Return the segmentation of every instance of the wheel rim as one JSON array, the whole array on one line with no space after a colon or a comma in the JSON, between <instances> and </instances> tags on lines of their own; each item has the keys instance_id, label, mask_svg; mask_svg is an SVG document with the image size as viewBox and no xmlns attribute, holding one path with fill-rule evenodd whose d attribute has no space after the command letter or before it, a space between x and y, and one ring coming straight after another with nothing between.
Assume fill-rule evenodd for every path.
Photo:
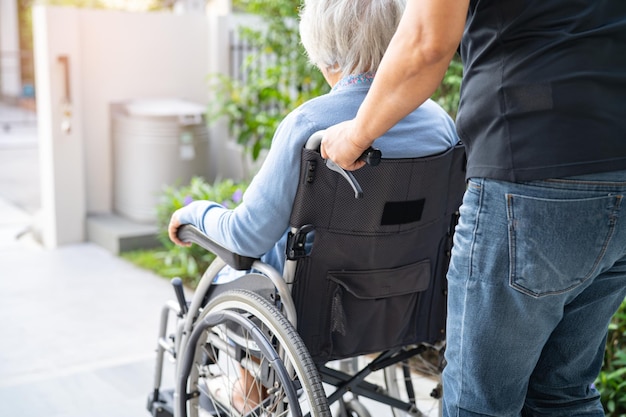
<instances>
[{"instance_id":1,"label":"wheel rim","mask_svg":"<svg viewBox=\"0 0 626 417\"><path fill-rule=\"evenodd\" d=\"M189 400L189 414L193 417L201 417L208 416L211 409L218 408L223 416L240 416L248 410L248 415L278 416L293 416L284 384L278 384L273 363L260 354L258 344L250 342L251 338L240 330L235 331L227 326L220 326L206 333L202 343L197 344L193 369L190 374L188 386L189 392L201 392L198 397ZM273 345L281 359L294 387L298 392L298 405L304 415L330 417L327 403L317 371L303 343L291 325L274 306L258 295L244 290L235 290L221 295L209 303L202 312L199 320L209 315L227 311L235 311L253 320L255 324ZM241 383L242 377L253 379L253 384ZM248 371L242 373L239 367L240 361Z\"/></svg>"}]
</instances>

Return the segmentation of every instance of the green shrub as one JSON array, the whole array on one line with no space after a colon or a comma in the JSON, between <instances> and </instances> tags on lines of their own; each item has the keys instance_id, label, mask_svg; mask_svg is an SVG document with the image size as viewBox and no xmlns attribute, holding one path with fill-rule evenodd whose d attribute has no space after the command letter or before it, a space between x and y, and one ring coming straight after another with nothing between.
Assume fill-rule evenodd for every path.
<instances>
[{"instance_id":1,"label":"green shrub","mask_svg":"<svg viewBox=\"0 0 626 417\"><path fill-rule=\"evenodd\" d=\"M431 98L442 106L445 111L455 120L457 112L460 96L460 88L462 80L463 70L463 66L459 55L457 53L451 62L440 85Z\"/></svg>"},{"instance_id":2,"label":"green shrub","mask_svg":"<svg viewBox=\"0 0 626 417\"><path fill-rule=\"evenodd\" d=\"M195 277L187 272L187 266L174 258L170 250L163 247L158 248L142 249L129 251L121 253L120 256L128 261L141 268L149 270L164 278L171 279L175 277L180 277L185 279L187 286L193 286Z\"/></svg>"},{"instance_id":3,"label":"green shrub","mask_svg":"<svg viewBox=\"0 0 626 417\"><path fill-rule=\"evenodd\" d=\"M261 17L264 23L264 30L246 27L240 28L238 36L250 51L239 71L243 77L209 74L209 85L213 98L208 107L207 115L210 123L225 118L230 133L252 156L255 161L263 148L267 149L278 125L287 114L305 101L328 92L330 88L319 70L308 62L304 49L300 42L297 22L300 0L275 0L271 2L264 0L240 0L234 4L239 9Z\"/></svg>"},{"instance_id":4,"label":"green shrub","mask_svg":"<svg viewBox=\"0 0 626 417\"><path fill-rule=\"evenodd\" d=\"M603 367L601 372L596 382L596 387L601 391L601 399L608 417L626 417L626 299L615 314L609 327Z\"/></svg>"}]
</instances>

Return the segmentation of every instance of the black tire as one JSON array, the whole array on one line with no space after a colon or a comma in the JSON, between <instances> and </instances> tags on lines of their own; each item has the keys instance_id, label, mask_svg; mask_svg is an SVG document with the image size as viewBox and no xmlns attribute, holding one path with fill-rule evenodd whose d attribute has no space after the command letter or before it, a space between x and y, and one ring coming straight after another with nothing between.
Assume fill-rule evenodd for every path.
<instances>
[{"instance_id":1,"label":"black tire","mask_svg":"<svg viewBox=\"0 0 626 417\"><path fill-rule=\"evenodd\" d=\"M188 415L192 417L225 416L241 417L241 404L246 407L247 415L280 416L300 417L290 409L288 393L297 392L296 398L303 416L309 413L313 417L332 417L317 369L299 335L292 325L274 305L258 294L245 290L236 289L222 294L209 301L200 314L199 321L205 317L218 315L222 312L235 312L249 319L271 345L280 358L290 378L291 387L286 387L277 375L276 367L263 353L248 331L241 326L222 324L206 330L196 347L194 362L188 381L188 392L201 394L188 400ZM235 381L243 379L240 366L246 366L251 370L243 375L255 381L244 389ZM233 407L232 392L239 392L238 399L244 402ZM251 398L263 398L260 405ZM233 390L233 386L241 388Z\"/></svg>"}]
</instances>

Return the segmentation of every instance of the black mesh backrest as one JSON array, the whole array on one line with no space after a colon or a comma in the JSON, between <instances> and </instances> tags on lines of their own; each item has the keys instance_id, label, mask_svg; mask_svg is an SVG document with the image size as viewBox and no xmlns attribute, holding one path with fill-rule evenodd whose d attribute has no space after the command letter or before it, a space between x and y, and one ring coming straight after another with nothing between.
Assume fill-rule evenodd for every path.
<instances>
[{"instance_id":1,"label":"black mesh backrest","mask_svg":"<svg viewBox=\"0 0 626 417\"><path fill-rule=\"evenodd\" d=\"M293 289L293 295L298 315L298 329L315 360L319 362L383 350L397 346L420 342L435 342L444 338L446 290L445 273L447 269L452 230L465 187L464 150L460 145L442 154L430 157L406 159L383 159L377 167L368 166L353 172L365 195L358 200L345 178L325 167L318 152L304 149L298 190L290 221L292 228L310 224L314 226L314 243L310 255L298 260Z\"/></svg>"}]
</instances>

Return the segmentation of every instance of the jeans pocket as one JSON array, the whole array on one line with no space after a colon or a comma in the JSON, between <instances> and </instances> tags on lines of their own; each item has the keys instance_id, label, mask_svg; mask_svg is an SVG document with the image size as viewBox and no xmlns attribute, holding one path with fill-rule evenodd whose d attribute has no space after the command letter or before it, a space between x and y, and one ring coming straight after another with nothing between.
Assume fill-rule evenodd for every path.
<instances>
[{"instance_id":1,"label":"jeans pocket","mask_svg":"<svg viewBox=\"0 0 626 417\"><path fill-rule=\"evenodd\" d=\"M510 285L519 291L534 297L539 297L566 292L577 287L595 274L613 234L621 196L606 195L599 197L579 199L547 199L511 194L507 194L507 214L509 233L510 275Z\"/></svg>"}]
</instances>

